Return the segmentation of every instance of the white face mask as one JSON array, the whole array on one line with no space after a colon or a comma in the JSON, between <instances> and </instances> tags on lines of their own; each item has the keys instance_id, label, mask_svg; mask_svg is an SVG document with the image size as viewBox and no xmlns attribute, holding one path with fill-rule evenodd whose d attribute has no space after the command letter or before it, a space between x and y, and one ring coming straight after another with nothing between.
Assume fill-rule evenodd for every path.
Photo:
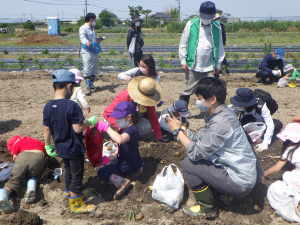
<instances>
[{"instance_id":1,"label":"white face mask","mask_svg":"<svg viewBox=\"0 0 300 225\"><path fill-rule=\"evenodd\" d=\"M212 19L205 19L201 18L201 22L203 25L207 25L211 24Z\"/></svg>"},{"instance_id":2,"label":"white face mask","mask_svg":"<svg viewBox=\"0 0 300 225\"><path fill-rule=\"evenodd\" d=\"M138 21L139 22L135 22L135 26L137 27L140 26L140 22Z\"/></svg>"},{"instance_id":3,"label":"white face mask","mask_svg":"<svg viewBox=\"0 0 300 225\"><path fill-rule=\"evenodd\" d=\"M93 27L96 26L96 21L93 20L92 25Z\"/></svg>"},{"instance_id":4,"label":"white face mask","mask_svg":"<svg viewBox=\"0 0 300 225\"><path fill-rule=\"evenodd\" d=\"M205 101L201 101L198 99L197 98L196 104L197 108L201 110L200 111L204 113L205 112L211 107L211 103L209 106L205 106L206 102L210 100L208 99Z\"/></svg>"},{"instance_id":5,"label":"white face mask","mask_svg":"<svg viewBox=\"0 0 300 225\"><path fill-rule=\"evenodd\" d=\"M118 127L122 129L126 128L129 124L129 119L126 123L125 120L127 119L123 118L121 119L116 119L116 123Z\"/></svg>"}]
</instances>

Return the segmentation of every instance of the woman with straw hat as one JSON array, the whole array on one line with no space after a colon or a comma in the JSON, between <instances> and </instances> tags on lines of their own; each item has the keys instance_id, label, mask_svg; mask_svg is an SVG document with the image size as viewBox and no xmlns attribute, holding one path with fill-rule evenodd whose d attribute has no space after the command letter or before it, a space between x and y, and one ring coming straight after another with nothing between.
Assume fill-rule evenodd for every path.
<instances>
[{"instance_id":1,"label":"woman with straw hat","mask_svg":"<svg viewBox=\"0 0 300 225\"><path fill-rule=\"evenodd\" d=\"M140 113L140 107L145 106L148 112L141 114L141 120L136 124L140 136L149 133L153 130L157 141L162 140L162 135L156 112L155 106L161 101L162 95L162 89L160 85L157 81L152 78L143 76L139 76L131 80L128 84L128 88L120 92L113 101L104 111L103 115L106 121L110 123L113 126L119 128L115 122L115 119L109 116L113 111L113 110L118 103L124 101L128 101L132 103L136 106L137 111Z\"/></svg>"}]
</instances>

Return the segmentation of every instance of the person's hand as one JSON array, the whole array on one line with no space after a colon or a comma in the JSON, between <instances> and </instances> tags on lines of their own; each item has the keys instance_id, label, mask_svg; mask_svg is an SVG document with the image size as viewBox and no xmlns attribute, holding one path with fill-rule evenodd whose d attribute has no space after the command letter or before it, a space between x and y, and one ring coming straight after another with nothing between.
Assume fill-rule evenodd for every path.
<instances>
[{"instance_id":1,"label":"person's hand","mask_svg":"<svg viewBox=\"0 0 300 225\"><path fill-rule=\"evenodd\" d=\"M287 76L282 77L285 79L289 79L289 77Z\"/></svg>"},{"instance_id":2,"label":"person's hand","mask_svg":"<svg viewBox=\"0 0 300 225\"><path fill-rule=\"evenodd\" d=\"M104 165L109 164L110 160L109 157L105 156L103 156L102 159L101 166Z\"/></svg>"},{"instance_id":3,"label":"person's hand","mask_svg":"<svg viewBox=\"0 0 300 225\"><path fill-rule=\"evenodd\" d=\"M105 123L105 122L98 121L95 125L94 127L98 130L101 131L107 132L108 126L109 128L109 123Z\"/></svg>"},{"instance_id":4,"label":"person's hand","mask_svg":"<svg viewBox=\"0 0 300 225\"><path fill-rule=\"evenodd\" d=\"M53 157L57 157L57 153L52 150L55 150L55 147L50 144L51 145L45 146L46 151L48 155L48 156Z\"/></svg>"},{"instance_id":5,"label":"person's hand","mask_svg":"<svg viewBox=\"0 0 300 225\"><path fill-rule=\"evenodd\" d=\"M272 70L273 75L279 77L280 77L281 73L280 70Z\"/></svg>"},{"instance_id":6,"label":"person's hand","mask_svg":"<svg viewBox=\"0 0 300 225\"><path fill-rule=\"evenodd\" d=\"M126 75L125 78L126 83L127 82L132 79L130 76Z\"/></svg>"},{"instance_id":7,"label":"person's hand","mask_svg":"<svg viewBox=\"0 0 300 225\"><path fill-rule=\"evenodd\" d=\"M220 73L220 69L215 69L214 71L213 69L213 74L219 74Z\"/></svg>"},{"instance_id":8,"label":"person's hand","mask_svg":"<svg viewBox=\"0 0 300 225\"><path fill-rule=\"evenodd\" d=\"M185 64L181 66L183 72L188 73L188 66L189 65Z\"/></svg>"},{"instance_id":9,"label":"person's hand","mask_svg":"<svg viewBox=\"0 0 300 225\"><path fill-rule=\"evenodd\" d=\"M87 109L88 114L89 113L90 113L91 110L89 106Z\"/></svg>"},{"instance_id":10,"label":"person's hand","mask_svg":"<svg viewBox=\"0 0 300 225\"><path fill-rule=\"evenodd\" d=\"M88 126L95 126L97 122L96 117L94 116L86 120L89 121L91 124Z\"/></svg>"},{"instance_id":11,"label":"person's hand","mask_svg":"<svg viewBox=\"0 0 300 225\"><path fill-rule=\"evenodd\" d=\"M90 47L91 45L90 41L87 41L86 44L86 46Z\"/></svg>"},{"instance_id":12,"label":"person's hand","mask_svg":"<svg viewBox=\"0 0 300 225\"><path fill-rule=\"evenodd\" d=\"M165 118L165 121L169 127L172 131L176 129L180 129L182 125L181 122L181 116L179 121L178 119L177 121L176 117L171 117L167 115Z\"/></svg>"},{"instance_id":13,"label":"person's hand","mask_svg":"<svg viewBox=\"0 0 300 225\"><path fill-rule=\"evenodd\" d=\"M18 155L14 154L13 157L12 163L14 163L17 156Z\"/></svg>"},{"instance_id":14,"label":"person's hand","mask_svg":"<svg viewBox=\"0 0 300 225\"><path fill-rule=\"evenodd\" d=\"M255 148L256 152L260 152L264 151L268 149L268 144L263 143L259 143L261 144L256 145L256 150Z\"/></svg>"},{"instance_id":15,"label":"person's hand","mask_svg":"<svg viewBox=\"0 0 300 225\"><path fill-rule=\"evenodd\" d=\"M296 116L292 119L292 123L300 123L300 114Z\"/></svg>"}]
</instances>

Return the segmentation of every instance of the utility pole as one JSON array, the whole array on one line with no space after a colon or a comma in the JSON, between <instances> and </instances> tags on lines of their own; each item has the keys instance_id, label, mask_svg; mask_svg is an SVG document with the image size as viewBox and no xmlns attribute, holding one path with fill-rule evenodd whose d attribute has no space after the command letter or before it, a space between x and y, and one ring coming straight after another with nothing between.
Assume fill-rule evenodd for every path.
<instances>
[{"instance_id":1,"label":"utility pole","mask_svg":"<svg viewBox=\"0 0 300 225\"><path fill-rule=\"evenodd\" d=\"M85 16L87 13L87 0L85 0L85 8L86 6L85 11Z\"/></svg>"}]
</instances>

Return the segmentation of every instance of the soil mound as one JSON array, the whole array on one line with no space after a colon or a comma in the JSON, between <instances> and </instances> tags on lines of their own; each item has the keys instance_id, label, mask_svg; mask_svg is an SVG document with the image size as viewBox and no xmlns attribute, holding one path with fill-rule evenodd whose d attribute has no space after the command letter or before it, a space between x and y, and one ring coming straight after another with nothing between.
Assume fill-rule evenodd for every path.
<instances>
[{"instance_id":1,"label":"soil mound","mask_svg":"<svg viewBox=\"0 0 300 225\"><path fill-rule=\"evenodd\" d=\"M56 44L57 42L57 37L55 36L43 34L39 34L37 35L31 36L25 39L25 44L28 45L35 44L33 45L42 44ZM60 44L65 44L69 42L65 40L63 40L59 38L59 40L58 38ZM18 42L17 41L16 45L23 45L23 40Z\"/></svg>"},{"instance_id":2,"label":"soil mound","mask_svg":"<svg viewBox=\"0 0 300 225\"><path fill-rule=\"evenodd\" d=\"M18 225L22 224L23 225L39 225L43 224L43 222L37 214L35 213L28 212L28 211L21 210L14 214L14 216L10 218L12 219L7 218L7 219L5 222L4 220L0 221L1 224L10 224L14 225L14 224ZM4 223L1 223L2 222Z\"/></svg>"}]
</instances>

